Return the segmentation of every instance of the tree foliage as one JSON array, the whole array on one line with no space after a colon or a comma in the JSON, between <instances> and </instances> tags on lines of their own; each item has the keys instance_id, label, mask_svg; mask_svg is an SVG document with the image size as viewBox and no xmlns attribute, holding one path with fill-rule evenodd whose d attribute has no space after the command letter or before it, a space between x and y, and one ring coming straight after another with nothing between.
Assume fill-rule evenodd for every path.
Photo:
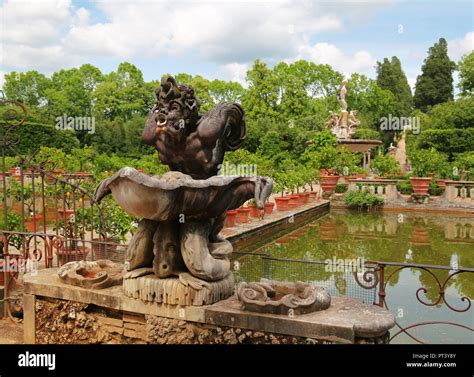
<instances>
[{"instance_id":1,"label":"tree foliage","mask_svg":"<svg viewBox=\"0 0 474 377\"><path fill-rule=\"evenodd\" d=\"M424 111L437 104L449 101L453 99L453 79L452 75L455 68L455 63L451 61L448 55L448 47L445 38L440 38L438 42L428 50L428 58L426 58L422 67L422 73L417 77L415 93L413 98L415 107Z\"/></svg>"}]
</instances>

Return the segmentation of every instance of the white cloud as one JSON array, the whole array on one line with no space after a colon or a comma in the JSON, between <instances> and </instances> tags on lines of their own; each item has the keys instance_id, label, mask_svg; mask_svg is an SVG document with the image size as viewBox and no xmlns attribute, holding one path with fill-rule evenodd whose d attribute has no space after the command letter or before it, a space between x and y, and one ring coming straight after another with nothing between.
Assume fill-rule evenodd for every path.
<instances>
[{"instance_id":1,"label":"white cloud","mask_svg":"<svg viewBox=\"0 0 474 377\"><path fill-rule=\"evenodd\" d=\"M89 9L75 7L70 0L50 0L38 1L6 0L0 9L5 24L0 39L3 48L4 64L25 69L42 69L48 72L95 58L118 58L123 59L195 56L223 65L235 63L242 64L257 59L281 60L298 54L298 46L305 45L315 34L329 31L342 30L344 26L340 13L341 3L332 3L293 0L261 1L181 1L153 2L142 0L131 2L96 0L95 7L102 15L101 22L93 22ZM374 1L366 1L363 7L352 7L351 16L370 13L381 7L387 7L387 1L380 4ZM370 58L362 53L356 56L359 65ZM344 8L351 5L344 2Z\"/></svg>"},{"instance_id":2,"label":"white cloud","mask_svg":"<svg viewBox=\"0 0 474 377\"><path fill-rule=\"evenodd\" d=\"M220 67L218 72L223 79L240 83L244 88L248 87L248 84L246 80L246 76L247 72L250 68L250 63L230 63L224 65Z\"/></svg>"},{"instance_id":3,"label":"white cloud","mask_svg":"<svg viewBox=\"0 0 474 377\"><path fill-rule=\"evenodd\" d=\"M335 69L342 72L347 76L354 72L374 71L373 69L376 64L376 59L368 52L364 50L359 50L353 54L349 54L332 44L324 43L317 43L313 45L302 45L299 47L297 56L293 60L304 59L312 61L319 64L329 64Z\"/></svg>"},{"instance_id":4,"label":"white cloud","mask_svg":"<svg viewBox=\"0 0 474 377\"><path fill-rule=\"evenodd\" d=\"M412 92L413 94L415 91L415 87L417 78L415 77L407 77L407 80L409 85Z\"/></svg>"},{"instance_id":5,"label":"white cloud","mask_svg":"<svg viewBox=\"0 0 474 377\"><path fill-rule=\"evenodd\" d=\"M474 50L474 32L469 32L462 38L456 39L448 42L448 53L451 59L457 62L464 55Z\"/></svg>"},{"instance_id":6,"label":"white cloud","mask_svg":"<svg viewBox=\"0 0 474 377\"><path fill-rule=\"evenodd\" d=\"M3 44L25 44L40 47L48 45L52 43L56 43L61 36L61 27L69 22L71 4L70 0L47 1L34 1L8 0L4 4L0 9L2 24L0 37Z\"/></svg>"},{"instance_id":7,"label":"white cloud","mask_svg":"<svg viewBox=\"0 0 474 377\"><path fill-rule=\"evenodd\" d=\"M1 71L0 72L0 90L4 89L3 88L3 86L5 82L5 72Z\"/></svg>"}]
</instances>

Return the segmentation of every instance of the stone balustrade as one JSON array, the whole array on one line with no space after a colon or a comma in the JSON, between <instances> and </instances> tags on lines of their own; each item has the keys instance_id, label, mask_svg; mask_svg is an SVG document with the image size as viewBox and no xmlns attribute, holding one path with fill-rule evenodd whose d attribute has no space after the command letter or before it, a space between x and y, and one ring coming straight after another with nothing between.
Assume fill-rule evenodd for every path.
<instances>
[{"instance_id":1,"label":"stone balustrade","mask_svg":"<svg viewBox=\"0 0 474 377\"><path fill-rule=\"evenodd\" d=\"M474 181L446 181L446 187L444 195L444 199L450 202L462 202L466 201L472 203L474 196Z\"/></svg>"},{"instance_id":2,"label":"stone balustrade","mask_svg":"<svg viewBox=\"0 0 474 377\"><path fill-rule=\"evenodd\" d=\"M360 190L365 191L382 196L386 202L395 201L398 197L398 193L396 185L397 181L388 179L349 179L348 191Z\"/></svg>"}]
</instances>

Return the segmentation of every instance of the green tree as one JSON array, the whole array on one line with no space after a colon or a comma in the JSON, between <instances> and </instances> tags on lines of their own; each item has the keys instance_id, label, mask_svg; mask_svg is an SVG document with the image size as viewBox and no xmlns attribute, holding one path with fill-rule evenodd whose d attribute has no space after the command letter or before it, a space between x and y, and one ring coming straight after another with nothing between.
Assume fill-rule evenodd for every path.
<instances>
[{"instance_id":1,"label":"green tree","mask_svg":"<svg viewBox=\"0 0 474 377\"><path fill-rule=\"evenodd\" d=\"M246 78L249 84L249 87L244 95L242 104L249 117L255 119L268 117L274 119L278 117L277 107L279 96L279 84L278 79L273 70L269 69L265 63L259 60L256 60L252 68L247 73L247 77Z\"/></svg>"},{"instance_id":2,"label":"green tree","mask_svg":"<svg viewBox=\"0 0 474 377\"><path fill-rule=\"evenodd\" d=\"M275 66L273 70L277 78L279 86L279 99L277 109L280 119L285 121L297 119L307 113L309 116L311 108L307 91L305 89L305 77L301 75L301 70L294 64L289 65L284 62L282 62Z\"/></svg>"},{"instance_id":3,"label":"green tree","mask_svg":"<svg viewBox=\"0 0 474 377\"><path fill-rule=\"evenodd\" d=\"M212 99L214 103L227 102L240 102L243 96L245 91L241 84L237 82L228 82L221 80L215 79L209 83L209 94Z\"/></svg>"},{"instance_id":4,"label":"green tree","mask_svg":"<svg viewBox=\"0 0 474 377\"><path fill-rule=\"evenodd\" d=\"M457 69L459 72L459 80L458 87L460 91L461 96L472 96L474 89L474 51L470 53L465 55L464 55L457 65Z\"/></svg>"},{"instance_id":5,"label":"green tree","mask_svg":"<svg viewBox=\"0 0 474 377\"><path fill-rule=\"evenodd\" d=\"M393 115L400 116L407 116L410 114L412 106L412 94L405 74L402 69L400 60L395 56L393 56L390 62L386 57L381 64L381 62L377 62L377 77L376 82L380 88L389 90L394 96L396 100L396 113Z\"/></svg>"},{"instance_id":6,"label":"green tree","mask_svg":"<svg viewBox=\"0 0 474 377\"><path fill-rule=\"evenodd\" d=\"M26 104L29 107L36 107L46 105L45 91L51 86L51 81L44 75L36 71L28 71L24 73L14 71L5 75L5 82L3 86L3 89L8 99L19 100Z\"/></svg>"},{"instance_id":7,"label":"green tree","mask_svg":"<svg viewBox=\"0 0 474 377\"><path fill-rule=\"evenodd\" d=\"M349 80L349 90L347 99L350 109L354 109L358 110L358 117L361 122L360 128L366 128L376 130L379 134L386 147L393 141L394 131L388 130L381 130L380 124L383 118L395 113L396 109L396 101L395 97L391 91L386 89L382 89L374 80L368 78L364 75L353 73Z\"/></svg>"},{"instance_id":8,"label":"green tree","mask_svg":"<svg viewBox=\"0 0 474 377\"><path fill-rule=\"evenodd\" d=\"M99 84L94 91L92 101L94 104L94 115L101 119L107 119L112 120L119 117L123 120L128 120L135 116L145 116L152 105L154 101L154 93L150 90L150 86L145 84L142 73L137 67L132 64L127 62L122 62L118 67L117 72L112 72L106 76L104 81Z\"/></svg>"},{"instance_id":9,"label":"green tree","mask_svg":"<svg viewBox=\"0 0 474 377\"><path fill-rule=\"evenodd\" d=\"M455 63L449 59L447 42L444 38L440 38L438 42L428 50L428 58L426 58L422 67L422 73L417 77L415 93L413 98L415 107L425 112L428 108L440 103L446 102L453 99L453 79L452 74L455 68Z\"/></svg>"}]
</instances>

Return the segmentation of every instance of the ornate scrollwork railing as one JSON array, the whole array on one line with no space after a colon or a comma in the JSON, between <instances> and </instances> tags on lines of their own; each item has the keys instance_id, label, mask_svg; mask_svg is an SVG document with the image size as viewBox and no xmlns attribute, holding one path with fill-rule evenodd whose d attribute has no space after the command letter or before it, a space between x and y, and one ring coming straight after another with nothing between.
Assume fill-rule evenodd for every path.
<instances>
[{"instance_id":1,"label":"ornate scrollwork railing","mask_svg":"<svg viewBox=\"0 0 474 377\"><path fill-rule=\"evenodd\" d=\"M3 225L0 230L0 261L2 268L0 272L4 279L4 302L5 312L9 315L10 283L21 284L18 280L19 272L27 272L18 268L25 261L35 262L34 268L49 268L66 262L70 259L96 258L95 252L102 253L102 258L117 246L108 237L111 222L107 220L107 214L103 207L96 202L93 194L82 185L85 180L91 178L91 174L63 174L36 162L35 156L27 157L17 152L15 148L19 141L17 129L24 125L28 116L27 107L20 101L7 99L0 90L0 147L2 154L1 167L3 176L0 180L3 205ZM6 170L6 156L16 156L19 163L17 168Z\"/></svg>"},{"instance_id":2,"label":"ornate scrollwork railing","mask_svg":"<svg viewBox=\"0 0 474 377\"><path fill-rule=\"evenodd\" d=\"M375 267L364 272L362 276L364 281L361 281L357 273L354 273L354 278L358 285L365 289L378 289L378 301L373 303L389 310L386 298L386 288L392 277L402 270L407 269L417 269L426 272L436 283L437 290L437 295L430 303L420 296L421 292L426 295L429 292L427 288L421 287L416 290L415 295L418 302L425 306L431 307L443 304L452 311L459 313L463 313L469 311L471 307L471 298L464 296L460 297L460 301L466 303L464 307L456 307L447 301L445 293L449 282L455 276L465 273L474 273L474 268L460 268L452 273L444 280L440 280L432 270L445 270L452 271L453 267L418 264L414 264L391 262L368 261L367 265ZM404 327L396 319L395 322L400 331L391 336L390 341L402 333L403 333L419 343L426 343L426 341L419 339L407 330L423 326L432 325L448 325L463 328L474 332L474 329L463 324L449 321L440 321L418 322ZM387 268L393 268L386 277Z\"/></svg>"}]
</instances>

